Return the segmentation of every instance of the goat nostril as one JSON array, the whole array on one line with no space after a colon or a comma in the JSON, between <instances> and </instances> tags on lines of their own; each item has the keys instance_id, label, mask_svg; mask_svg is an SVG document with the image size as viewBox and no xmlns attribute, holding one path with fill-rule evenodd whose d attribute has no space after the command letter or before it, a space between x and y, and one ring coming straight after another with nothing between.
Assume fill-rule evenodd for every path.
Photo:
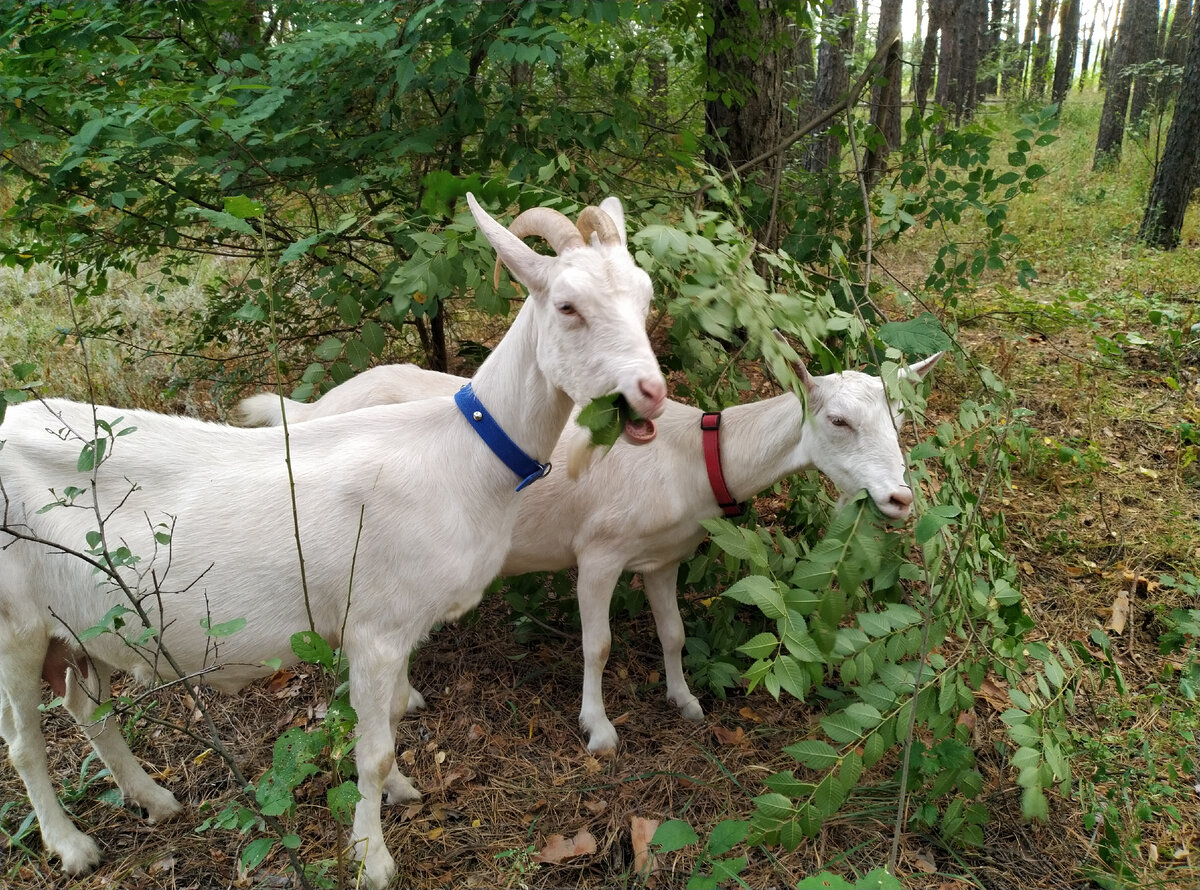
<instances>
[{"instance_id":1,"label":"goat nostril","mask_svg":"<svg viewBox=\"0 0 1200 890\"><path fill-rule=\"evenodd\" d=\"M639 382L639 390L646 399L656 404L664 399L666 394L666 390L665 383L660 379L641 379Z\"/></svg>"},{"instance_id":2,"label":"goat nostril","mask_svg":"<svg viewBox=\"0 0 1200 890\"><path fill-rule=\"evenodd\" d=\"M913 497L910 490L898 490L893 492L889 499L890 503L899 508L907 510L911 505L913 501Z\"/></svg>"}]
</instances>

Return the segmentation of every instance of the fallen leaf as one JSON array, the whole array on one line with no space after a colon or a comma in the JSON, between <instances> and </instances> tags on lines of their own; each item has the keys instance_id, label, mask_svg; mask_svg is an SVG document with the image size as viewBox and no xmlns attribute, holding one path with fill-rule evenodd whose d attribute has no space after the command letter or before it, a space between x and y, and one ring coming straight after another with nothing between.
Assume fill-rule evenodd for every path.
<instances>
[{"instance_id":1,"label":"fallen leaf","mask_svg":"<svg viewBox=\"0 0 1200 890\"><path fill-rule=\"evenodd\" d=\"M928 874L932 874L937 872L937 867L932 852L927 850L921 850L913 853L912 858L917 869Z\"/></svg>"},{"instance_id":2,"label":"fallen leaf","mask_svg":"<svg viewBox=\"0 0 1200 890\"><path fill-rule=\"evenodd\" d=\"M594 815L600 815L607 809L608 805L607 801L603 800L588 800L583 802L584 807L591 813Z\"/></svg>"},{"instance_id":3,"label":"fallen leaf","mask_svg":"<svg viewBox=\"0 0 1200 890\"><path fill-rule=\"evenodd\" d=\"M751 708L747 706L740 708L738 713L742 718L757 724L763 722L763 718Z\"/></svg>"},{"instance_id":4,"label":"fallen leaf","mask_svg":"<svg viewBox=\"0 0 1200 890\"><path fill-rule=\"evenodd\" d=\"M648 673L647 679L648 683L652 685L658 684L660 681L660 674L657 670L653 670Z\"/></svg>"},{"instance_id":5,"label":"fallen leaf","mask_svg":"<svg viewBox=\"0 0 1200 890\"><path fill-rule=\"evenodd\" d=\"M534 862L557 864L574 857L595 853L597 849L595 838L585 829L581 829L572 839L566 839L563 835L555 834L548 837L541 851L534 856Z\"/></svg>"},{"instance_id":6,"label":"fallen leaf","mask_svg":"<svg viewBox=\"0 0 1200 890\"><path fill-rule=\"evenodd\" d=\"M960 713L956 721L956 725L960 725L966 727L969 732L973 732L975 728L977 720L976 714L973 707Z\"/></svg>"},{"instance_id":7,"label":"fallen leaf","mask_svg":"<svg viewBox=\"0 0 1200 890\"><path fill-rule=\"evenodd\" d=\"M655 864L654 857L650 849L650 843L660 824L660 820L647 819L636 816L631 816L631 834L632 848L634 852L634 873L645 880L654 868Z\"/></svg>"},{"instance_id":8,"label":"fallen leaf","mask_svg":"<svg viewBox=\"0 0 1200 890\"><path fill-rule=\"evenodd\" d=\"M1123 633L1130 615L1130 599L1128 591L1122 589L1115 598L1111 607L1111 616L1104 630L1109 630L1118 635Z\"/></svg>"},{"instance_id":9,"label":"fallen leaf","mask_svg":"<svg viewBox=\"0 0 1200 890\"><path fill-rule=\"evenodd\" d=\"M1009 697L1005 689L989 677L983 680L978 693L992 708L999 712L1004 712L1011 706Z\"/></svg>"},{"instance_id":10,"label":"fallen leaf","mask_svg":"<svg viewBox=\"0 0 1200 890\"><path fill-rule=\"evenodd\" d=\"M718 725L713 728L714 734L719 742L724 745L735 746L746 744L747 740L744 730L740 726L731 731Z\"/></svg>"}]
</instances>

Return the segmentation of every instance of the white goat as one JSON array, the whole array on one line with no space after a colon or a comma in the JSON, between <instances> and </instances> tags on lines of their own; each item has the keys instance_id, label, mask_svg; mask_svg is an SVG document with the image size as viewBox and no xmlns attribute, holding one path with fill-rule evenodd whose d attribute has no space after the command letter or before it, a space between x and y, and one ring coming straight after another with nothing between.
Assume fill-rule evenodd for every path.
<instances>
[{"instance_id":1,"label":"white goat","mask_svg":"<svg viewBox=\"0 0 1200 890\"><path fill-rule=\"evenodd\" d=\"M578 479L555 473L523 499L503 575L578 567L577 592L581 617L584 673L580 722L592 753L614 750L618 735L603 706L602 679L611 644L609 609L614 588L622 571L640 572L663 650L668 699L689 719L702 719L703 711L684 678L681 659L685 638L675 593L679 562L691 556L706 534L699 521L723 514L706 470L699 409L669 400L658 422L656 444L643 448L620 441ZM895 520L908 517L912 501L897 435L900 406L887 398L881 379L855 371L814 377L800 364L796 370L806 390L808 411L793 393L724 410L720 424L720 459L728 491L742 500L796 472L815 468L829 477L846 497L865 488L881 511ZM389 402L416 400L456 390L464 379L407 365L375 367L338 386L313 403L286 402L287 418L292 423ZM252 425L281 423L279 397L260 393L239 403L239 422ZM562 467L586 432L572 424L555 448L553 460ZM901 372L922 379L941 357L939 353Z\"/></svg>"},{"instance_id":2,"label":"white goat","mask_svg":"<svg viewBox=\"0 0 1200 890\"><path fill-rule=\"evenodd\" d=\"M0 729L39 820L44 843L70 873L85 872L101 859L96 843L72 825L52 791L38 709L39 679L44 673L91 738L125 796L143 806L154 821L181 809L174 796L154 783L135 760L116 727L92 720L95 702L107 698L110 672L121 669L145 681L174 675L154 647L129 641L141 628L79 639L125 597L68 550L83 551L101 516L109 547L125 546L142 561L123 573L158 623L158 637L184 673L202 673L203 682L227 691L270 672L267 660L295 661L289 638L309 628L293 526L283 435L279 429L241 429L175 416L52 400L10 407L0 433ZM355 811L352 840L370 886L386 886L397 869L383 839L380 804L420 796L395 764L395 725L409 702L408 655L436 622L453 619L474 606L503 563L517 514L516 478L451 397L387 405L295 427L290 434L290 454L311 617L316 630L349 655L351 700L358 714L357 768L362 799ZM652 283L627 252L621 203L611 198L581 215L579 230L562 214L542 208L526 211L506 230L467 196L476 224L529 294L509 333L475 375L473 391L495 420L529 456L548 458L573 405L617 391L649 419L662 412L666 389L644 329ZM107 439L107 455L94 474L79 471L80 444L98 437L95 417L137 431ZM219 640L206 636L202 622L245 618L244 630ZM547 238L558 256L541 256L519 239L535 233ZM70 504L41 510L71 485ZM171 527L170 545L154 539L161 522Z\"/></svg>"}]
</instances>

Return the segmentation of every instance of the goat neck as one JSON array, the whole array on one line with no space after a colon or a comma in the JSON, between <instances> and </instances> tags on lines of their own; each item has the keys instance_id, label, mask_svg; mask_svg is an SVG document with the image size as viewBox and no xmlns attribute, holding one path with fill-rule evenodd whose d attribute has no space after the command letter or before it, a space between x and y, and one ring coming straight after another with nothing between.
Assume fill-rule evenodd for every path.
<instances>
[{"instance_id":1,"label":"goat neck","mask_svg":"<svg viewBox=\"0 0 1200 890\"><path fill-rule=\"evenodd\" d=\"M815 467L804 441L805 412L801 402L793 393L785 393L767 400L734 406L723 410L720 430L723 473L729 490L736 500L744 502L783 477ZM696 435L699 440L699 421L697 417Z\"/></svg>"},{"instance_id":2,"label":"goat neck","mask_svg":"<svg viewBox=\"0 0 1200 890\"><path fill-rule=\"evenodd\" d=\"M536 362L538 328L534 314L544 308L529 299L521 309L507 334L479 369L472 380L472 386L480 401L510 438L528 454L541 462L547 461L570 415L572 400L549 381Z\"/></svg>"}]
</instances>

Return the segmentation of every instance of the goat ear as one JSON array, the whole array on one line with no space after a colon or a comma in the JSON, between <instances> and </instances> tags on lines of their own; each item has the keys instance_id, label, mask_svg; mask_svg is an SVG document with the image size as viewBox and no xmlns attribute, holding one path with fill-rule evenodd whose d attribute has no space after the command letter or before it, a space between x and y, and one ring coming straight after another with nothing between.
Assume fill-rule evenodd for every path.
<instances>
[{"instance_id":1,"label":"goat ear","mask_svg":"<svg viewBox=\"0 0 1200 890\"><path fill-rule=\"evenodd\" d=\"M921 361L907 367L901 372L906 376L914 376L919 380L923 380L939 361L945 352L939 352Z\"/></svg>"},{"instance_id":2,"label":"goat ear","mask_svg":"<svg viewBox=\"0 0 1200 890\"><path fill-rule=\"evenodd\" d=\"M519 238L495 220L481 206L469 191L466 196L468 205L480 230L495 249L499 258L516 278L524 284L533 296L546 294L549 271L555 258L540 255Z\"/></svg>"},{"instance_id":3,"label":"goat ear","mask_svg":"<svg viewBox=\"0 0 1200 890\"><path fill-rule=\"evenodd\" d=\"M610 196L604 199L599 205L600 209L613 219L620 237L620 242L622 246L626 246L626 226L625 217L622 204L618 198Z\"/></svg>"},{"instance_id":4,"label":"goat ear","mask_svg":"<svg viewBox=\"0 0 1200 890\"><path fill-rule=\"evenodd\" d=\"M803 360L793 363L793 367L798 377L806 390L809 394L813 394L817 388L817 383L815 379L809 372Z\"/></svg>"}]
</instances>

